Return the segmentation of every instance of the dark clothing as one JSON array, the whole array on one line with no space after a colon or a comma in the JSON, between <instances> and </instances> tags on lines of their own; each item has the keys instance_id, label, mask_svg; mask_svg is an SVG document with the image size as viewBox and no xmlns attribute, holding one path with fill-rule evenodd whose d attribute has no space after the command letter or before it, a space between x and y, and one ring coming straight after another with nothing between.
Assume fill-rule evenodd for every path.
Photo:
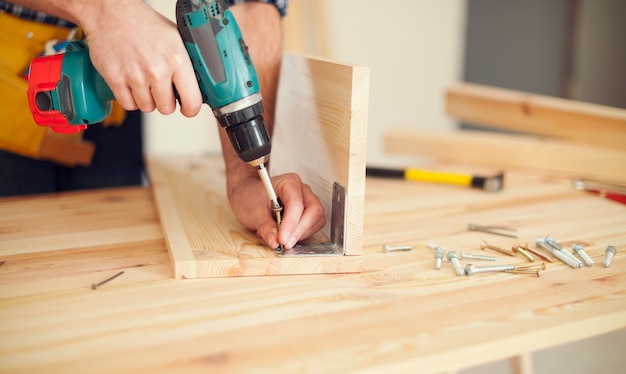
<instances>
[{"instance_id":1,"label":"dark clothing","mask_svg":"<svg viewBox=\"0 0 626 374\"><path fill-rule=\"evenodd\" d=\"M141 115L139 111L127 112L125 122L120 126L110 126L105 128L101 125L90 125L84 132L84 139L94 142L96 146L91 166L64 167L48 161L36 160L0 150L0 196L45 193L73 190L135 185L142 184L143 164L143 159L141 133L142 132Z\"/></svg>"}]
</instances>

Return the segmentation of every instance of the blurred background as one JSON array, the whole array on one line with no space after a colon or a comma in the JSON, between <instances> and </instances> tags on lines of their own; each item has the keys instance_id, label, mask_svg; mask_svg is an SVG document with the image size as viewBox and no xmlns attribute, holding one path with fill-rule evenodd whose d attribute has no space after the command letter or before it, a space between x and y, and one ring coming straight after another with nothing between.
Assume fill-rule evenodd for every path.
<instances>
[{"instance_id":1,"label":"blurred background","mask_svg":"<svg viewBox=\"0 0 626 374\"><path fill-rule=\"evenodd\" d=\"M384 163L389 156L382 151L382 135L388 127L405 127L423 129L450 129L458 125L444 113L444 90L455 82L466 81L626 108L626 0L398 0L383 2L371 0L290 0L288 13L284 20L284 51L331 59L343 63L368 66L370 70L370 98L368 136L368 162ZM146 137L146 151L152 153L219 152L216 126L206 126L214 121L206 105L200 117L192 119L184 118L179 114L166 117L153 113L147 116ZM173 20L175 0L150 0L151 5Z\"/></svg>"},{"instance_id":2,"label":"blurred background","mask_svg":"<svg viewBox=\"0 0 626 374\"><path fill-rule=\"evenodd\" d=\"M388 127L397 127L440 130L473 125L458 124L444 113L444 93L446 88L460 80L626 108L626 0L403 0L385 1L363 0L290 0L287 16L283 19L285 51L324 58L348 64L368 66L370 70L370 95L367 163L386 163L390 157L382 152L382 137ZM535 353L535 373L567 372L572 373L621 373L621 355L626 344L626 330ZM215 121L206 105L200 117L188 119L178 114L167 116L148 114L145 128L145 150L149 153L217 153L220 148ZM463 373L510 373L508 362L504 361L463 371ZM173 19L175 0L151 0L152 7Z\"/></svg>"}]
</instances>

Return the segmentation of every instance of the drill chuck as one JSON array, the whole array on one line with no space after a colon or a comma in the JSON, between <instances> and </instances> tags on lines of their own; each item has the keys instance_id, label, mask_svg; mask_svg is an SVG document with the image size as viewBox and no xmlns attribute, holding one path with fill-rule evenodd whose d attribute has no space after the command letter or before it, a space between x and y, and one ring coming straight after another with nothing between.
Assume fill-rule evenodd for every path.
<instances>
[{"instance_id":1,"label":"drill chuck","mask_svg":"<svg viewBox=\"0 0 626 374\"><path fill-rule=\"evenodd\" d=\"M232 146L240 158L245 162L255 166L266 162L271 150L270 138L262 115L263 108L260 94L254 94L231 104L212 110L221 126L225 128Z\"/></svg>"}]
</instances>

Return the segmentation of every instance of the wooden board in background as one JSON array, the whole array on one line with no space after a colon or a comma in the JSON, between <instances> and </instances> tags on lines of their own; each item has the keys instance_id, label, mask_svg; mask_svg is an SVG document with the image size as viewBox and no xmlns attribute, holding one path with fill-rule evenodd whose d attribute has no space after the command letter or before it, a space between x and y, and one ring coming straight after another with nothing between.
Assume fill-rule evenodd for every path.
<instances>
[{"instance_id":1,"label":"wooden board in background","mask_svg":"<svg viewBox=\"0 0 626 374\"><path fill-rule=\"evenodd\" d=\"M225 175L220 157L168 156L148 157L148 169L170 255L177 278L361 272L365 173L365 152L369 74L368 69L290 55L286 55L281 76L270 170L272 175L296 171L323 202L328 223L330 220L333 182L344 186L347 201L344 256L321 256L281 257L238 223L231 211L225 192ZM330 236L328 224L323 233Z\"/></svg>"},{"instance_id":2,"label":"wooden board in background","mask_svg":"<svg viewBox=\"0 0 626 374\"><path fill-rule=\"evenodd\" d=\"M565 141L528 136L466 130L454 131L423 131L397 128L387 131L384 140L384 148L386 152L404 155L434 157L445 160L462 161L487 164L502 168L519 167L533 169L547 174L575 178L584 178L626 184L626 152L612 148L587 145Z\"/></svg>"},{"instance_id":3,"label":"wooden board in background","mask_svg":"<svg viewBox=\"0 0 626 374\"><path fill-rule=\"evenodd\" d=\"M557 138L573 140L578 142L615 148L626 151L626 109L583 102L482 85L463 83L450 88L446 93L446 110L448 114L460 120L497 129L510 130L525 133L551 136Z\"/></svg>"}]
</instances>

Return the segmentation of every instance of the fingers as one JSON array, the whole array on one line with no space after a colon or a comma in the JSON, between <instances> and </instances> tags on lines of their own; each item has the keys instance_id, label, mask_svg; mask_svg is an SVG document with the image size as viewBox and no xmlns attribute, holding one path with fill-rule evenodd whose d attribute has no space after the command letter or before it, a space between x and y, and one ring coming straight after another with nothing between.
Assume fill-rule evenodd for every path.
<instances>
[{"instance_id":1,"label":"fingers","mask_svg":"<svg viewBox=\"0 0 626 374\"><path fill-rule=\"evenodd\" d=\"M239 179L235 182L227 183L229 190L228 194L231 207L238 221L249 230L255 230L257 235L271 248L277 248L281 243L288 249L292 248L297 242L316 233L324 227L326 221L322 204L308 185L304 184L296 174L284 174L272 178L276 192L284 204L284 208L279 233L277 229L277 223L266 194L262 183L256 175L252 175L247 178Z\"/></svg>"},{"instance_id":2,"label":"fingers","mask_svg":"<svg viewBox=\"0 0 626 374\"><path fill-rule=\"evenodd\" d=\"M189 118L198 114L202 105L202 99L191 63L188 63L173 71L169 66L162 66L159 70L156 66L148 70L137 69L134 75L117 84L116 88L112 87L118 101L125 110L134 110L138 109L144 112L153 112L156 108L161 114L168 115L174 112L176 108L176 100L173 89L172 82L178 88L181 104L181 113Z\"/></svg>"},{"instance_id":3,"label":"fingers","mask_svg":"<svg viewBox=\"0 0 626 374\"><path fill-rule=\"evenodd\" d=\"M181 113L189 117L197 115L202 105L202 99L196 76L187 52L174 24L151 10L148 14L143 18L129 31L126 23L102 30L95 30L87 35L87 41L90 47L90 57L95 67L102 75L113 92L119 104L126 110L140 110L147 113L156 110L165 115L173 113L176 109L176 101L173 89L174 84L179 91L181 104ZM127 36L121 44L117 42L118 32L112 32L118 28L127 30ZM146 40L154 40L154 43L146 44Z\"/></svg>"},{"instance_id":4,"label":"fingers","mask_svg":"<svg viewBox=\"0 0 626 374\"><path fill-rule=\"evenodd\" d=\"M189 63L182 64L181 68L175 71L172 80L178 92L181 103L181 112L184 116L189 117L196 116L199 112L203 103L197 79L191 63L187 61ZM171 87L169 92L172 92Z\"/></svg>"},{"instance_id":5,"label":"fingers","mask_svg":"<svg viewBox=\"0 0 626 374\"><path fill-rule=\"evenodd\" d=\"M295 174L286 174L283 180L277 187L279 195L284 204L284 211L278 239L287 249L291 248L300 240L310 236L322 229L325 223L325 218L323 208L320 201L313 193L311 189L308 185L302 183L299 177Z\"/></svg>"}]
</instances>

